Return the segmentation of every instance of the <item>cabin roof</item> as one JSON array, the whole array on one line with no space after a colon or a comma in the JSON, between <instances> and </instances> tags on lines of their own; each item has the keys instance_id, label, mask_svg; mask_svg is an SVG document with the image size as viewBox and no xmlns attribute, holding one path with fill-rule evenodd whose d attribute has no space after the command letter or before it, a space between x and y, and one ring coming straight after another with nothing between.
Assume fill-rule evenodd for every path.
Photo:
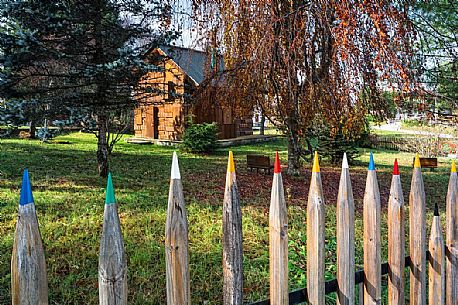
<instances>
[{"instance_id":1,"label":"cabin roof","mask_svg":"<svg viewBox=\"0 0 458 305\"><path fill-rule=\"evenodd\" d=\"M161 50L177 64L188 76L194 80L196 84L201 84L204 79L205 75L205 69L209 68L205 65L208 65L210 60L210 54L205 52L193 49L181 47L161 45L162 46L157 47ZM223 60L219 60L220 64L220 71L224 69Z\"/></svg>"}]
</instances>

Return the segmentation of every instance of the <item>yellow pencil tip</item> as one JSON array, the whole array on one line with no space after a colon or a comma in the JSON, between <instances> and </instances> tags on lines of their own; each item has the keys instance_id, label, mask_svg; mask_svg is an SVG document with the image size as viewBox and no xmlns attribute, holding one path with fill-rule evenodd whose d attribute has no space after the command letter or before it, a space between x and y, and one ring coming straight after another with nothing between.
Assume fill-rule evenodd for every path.
<instances>
[{"instance_id":1,"label":"yellow pencil tip","mask_svg":"<svg viewBox=\"0 0 458 305\"><path fill-rule=\"evenodd\" d=\"M456 167L456 165L455 160L452 160L452 163L451 172L457 172Z\"/></svg>"},{"instance_id":2,"label":"yellow pencil tip","mask_svg":"<svg viewBox=\"0 0 458 305\"><path fill-rule=\"evenodd\" d=\"M229 151L229 155L227 171L231 173L235 172L235 166L233 158L233 152L231 151Z\"/></svg>"},{"instance_id":3,"label":"yellow pencil tip","mask_svg":"<svg viewBox=\"0 0 458 305\"><path fill-rule=\"evenodd\" d=\"M421 168L421 165L419 155L420 154L416 153L415 158L414 164L414 168Z\"/></svg>"},{"instance_id":4,"label":"yellow pencil tip","mask_svg":"<svg viewBox=\"0 0 458 305\"><path fill-rule=\"evenodd\" d=\"M318 153L319 152L315 151L314 160L312 170L312 172L320 172L319 160L318 155Z\"/></svg>"}]
</instances>

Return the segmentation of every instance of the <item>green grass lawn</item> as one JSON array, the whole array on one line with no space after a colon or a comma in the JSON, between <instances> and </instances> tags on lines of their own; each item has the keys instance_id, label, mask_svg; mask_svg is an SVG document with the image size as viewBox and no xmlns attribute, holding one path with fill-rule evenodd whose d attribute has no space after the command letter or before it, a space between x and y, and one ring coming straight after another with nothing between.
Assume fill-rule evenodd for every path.
<instances>
[{"instance_id":1,"label":"green grass lawn","mask_svg":"<svg viewBox=\"0 0 458 305\"><path fill-rule=\"evenodd\" d=\"M75 133L57 138L68 141L72 144L49 144L28 140L0 140L0 304L10 304L10 261L16 220L22 170L28 168L31 176L38 216L46 253L49 282L50 304L98 304L97 279L98 251L103 215L105 180L97 176L95 156L96 143L94 135ZM148 145L135 145L122 142L117 145L111 158L111 165L128 259L129 304L165 304L164 234L172 148ZM193 304L221 304L222 279L221 212L228 149L222 149L210 156L199 156L179 152L180 164L189 219L190 265ZM247 153L259 153L273 156L277 149L284 163L287 157L286 144L283 139L263 144L233 147L242 202L244 245L244 284L245 300L249 302L265 298L268 293L268 216L271 176L247 172L245 157ZM301 177L285 177L285 191L288 198L290 253L290 290L305 286L306 244L306 201L310 176L310 165L306 164ZM375 151L382 201L383 220L382 231L383 250L382 260L386 261L386 209L393 159L399 159L405 196L407 201L410 185L412 154L387 151ZM335 207L340 169L332 167L322 160L323 186L327 201L326 218L326 278L333 278L336 270ZM369 152L366 148L351 169L357 213L356 230L356 245L357 267L362 266L362 201ZM448 160L440 159L440 168L433 172L425 171L424 176L429 216L436 201L444 212L449 168Z\"/></svg>"}]
</instances>

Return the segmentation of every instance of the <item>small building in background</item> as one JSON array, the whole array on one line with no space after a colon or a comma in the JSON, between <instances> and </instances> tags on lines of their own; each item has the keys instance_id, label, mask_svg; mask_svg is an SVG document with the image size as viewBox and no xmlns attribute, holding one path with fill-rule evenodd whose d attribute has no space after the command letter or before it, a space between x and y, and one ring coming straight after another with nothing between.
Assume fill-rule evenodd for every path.
<instances>
[{"instance_id":1,"label":"small building in background","mask_svg":"<svg viewBox=\"0 0 458 305\"><path fill-rule=\"evenodd\" d=\"M164 140L180 140L191 118L193 123L208 123L217 122L220 140L253 134L252 127L252 113L237 114L230 108L221 106L214 102L218 93L218 86L224 86L224 80L218 82L211 76L220 73L224 68L223 61L220 55L216 57L205 52L186 48L171 46L163 46L150 50L146 55L147 60L162 68L160 70L147 73L139 84L141 94L135 94L139 101L139 107L135 108L134 125L135 137ZM197 94L203 86L212 86L211 94Z\"/></svg>"}]
</instances>

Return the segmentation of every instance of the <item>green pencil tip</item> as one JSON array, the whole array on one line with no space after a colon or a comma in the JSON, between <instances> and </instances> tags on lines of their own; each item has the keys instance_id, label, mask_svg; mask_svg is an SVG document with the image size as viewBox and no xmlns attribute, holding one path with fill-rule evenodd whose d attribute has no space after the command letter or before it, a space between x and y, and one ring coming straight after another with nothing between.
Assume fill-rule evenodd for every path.
<instances>
[{"instance_id":1,"label":"green pencil tip","mask_svg":"<svg viewBox=\"0 0 458 305\"><path fill-rule=\"evenodd\" d=\"M114 190L111 173L109 173L107 182L106 193L106 199L105 203L108 204L112 204L116 203L116 200Z\"/></svg>"}]
</instances>

